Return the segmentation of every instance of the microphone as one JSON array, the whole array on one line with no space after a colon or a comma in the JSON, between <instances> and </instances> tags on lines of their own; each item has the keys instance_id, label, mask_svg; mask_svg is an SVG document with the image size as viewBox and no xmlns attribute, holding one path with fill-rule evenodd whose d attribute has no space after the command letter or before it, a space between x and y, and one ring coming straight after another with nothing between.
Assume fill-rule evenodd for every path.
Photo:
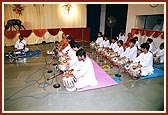
<instances>
[{"instance_id":1,"label":"microphone","mask_svg":"<svg viewBox=\"0 0 168 115\"><path fill-rule=\"evenodd\" d=\"M55 76L56 75L52 76L49 78L47 78L47 82L48 81L54 78Z\"/></svg>"},{"instance_id":2,"label":"microphone","mask_svg":"<svg viewBox=\"0 0 168 115\"><path fill-rule=\"evenodd\" d=\"M60 71L60 73L56 75L50 76L52 77L47 78L47 81L52 79L59 75L63 74L63 71Z\"/></svg>"}]
</instances>

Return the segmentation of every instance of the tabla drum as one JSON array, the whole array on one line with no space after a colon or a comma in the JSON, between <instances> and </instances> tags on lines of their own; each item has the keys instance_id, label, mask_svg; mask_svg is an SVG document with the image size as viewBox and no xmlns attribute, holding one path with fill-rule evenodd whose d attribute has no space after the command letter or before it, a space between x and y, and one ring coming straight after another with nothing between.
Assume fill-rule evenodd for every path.
<instances>
[{"instance_id":1,"label":"tabla drum","mask_svg":"<svg viewBox=\"0 0 168 115\"><path fill-rule=\"evenodd\" d=\"M129 73L131 77L140 77L140 68L134 68L131 66L128 72Z\"/></svg>"},{"instance_id":2,"label":"tabla drum","mask_svg":"<svg viewBox=\"0 0 168 115\"><path fill-rule=\"evenodd\" d=\"M124 72L127 74L130 68L130 64L126 64L124 67Z\"/></svg>"},{"instance_id":3,"label":"tabla drum","mask_svg":"<svg viewBox=\"0 0 168 115\"><path fill-rule=\"evenodd\" d=\"M117 65L122 65L126 63L127 62L126 59L121 59L117 61Z\"/></svg>"},{"instance_id":4,"label":"tabla drum","mask_svg":"<svg viewBox=\"0 0 168 115\"><path fill-rule=\"evenodd\" d=\"M130 68L130 64L126 64L124 67L124 68L127 72Z\"/></svg>"},{"instance_id":5,"label":"tabla drum","mask_svg":"<svg viewBox=\"0 0 168 115\"><path fill-rule=\"evenodd\" d=\"M58 67L58 69L64 72L69 69L69 65L65 64L60 64L56 66Z\"/></svg>"},{"instance_id":6,"label":"tabla drum","mask_svg":"<svg viewBox=\"0 0 168 115\"><path fill-rule=\"evenodd\" d=\"M70 91L75 91L76 89L75 85L76 81L76 78L74 77L63 77L63 84L66 89L66 90L72 92Z\"/></svg>"},{"instance_id":7,"label":"tabla drum","mask_svg":"<svg viewBox=\"0 0 168 115\"><path fill-rule=\"evenodd\" d=\"M154 64L159 64L160 62L160 57L159 56L155 56L154 58L153 56L153 60Z\"/></svg>"},{"instance_id":8,"label":"tabla drum","mask_svg":"<svg viewBox=\"0 0 168 115\"><path fill-rule=\"evenodd\" d=\"M113 65L117 66L117 63L118 59L119 58L115 57L113 58L112 59Z\"/></svg>"},{"instance_id":9,"label":"tabla drum","mask_svg":"<svg viewBox=\"0 0 168 115\"><path fill-rule=\"evenodd\" d=\"M63 56L63 53L59 51L58 54L58 56Z\"/></svg>"},{"instance_id":10,"label":"tabla drum","mask_svg":"<svg viewBox=\"0 0 168 115\"><path fill-rule=\"evenodd\" d=\"M111 54L110 55L111 58L118 56L119 55L115 52Z\"/></svg>"},{"instance_id":11,"label":"tabla drum","mask_svg":"<svg viewBox=\"0 0 168 115\"><path fill-rule=\"evenodd\" d=\"M97 54L101 55L100 54L102 53L102 49L104 48L100 47L97 49Z\"/></svg>"}]
</instances>

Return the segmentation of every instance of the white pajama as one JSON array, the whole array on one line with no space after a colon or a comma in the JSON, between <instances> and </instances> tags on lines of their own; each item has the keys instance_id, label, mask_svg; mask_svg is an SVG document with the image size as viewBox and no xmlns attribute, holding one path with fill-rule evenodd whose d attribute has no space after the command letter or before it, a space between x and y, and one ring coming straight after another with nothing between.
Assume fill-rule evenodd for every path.
<instances>
[{"instance_id":1,"label":"white pajama","mask_svg":"<svg viewBox=\"0 0 168 115\"><path fill-rule=\"evenodd\" d=\"M19 50L23 49L26 45L26 40L23 39L22 41L18 40L17 39L16 43L14 47L18 50ZM29 51L29 48L26 48L22 51L26 52Z\"/></svg>"},{"instance_id":2,"label":"white pajama","mask_svg":"<svg viewBox=\"0 0 168 115\"><path fill-rule=\"evenodd\" d=\"M77 77L77 82L75 83L75 87L78 88L82 88L88 86L95 86L99 83L98 82L95 76L93 65L90 59L91 58L86 57L86 60L83 62L80 61L79 63L81 63L81 65L80 69L76 70L75 70L72 72L75 77L76 79Z\"/></svg>"},{"instance_id":3,"label":"white pajama","mask_svg":"<svg viewBox=\"0 0 168 115\"><path fill-rule=\"evenodd\" d=\"M153 54L151 52L147 52L145 55L145 53L141 53L137 58L133 60L133 63L136 63L137 62L142 65L141 70L141 76L144 76L152 74L154 70L153 67Z\"/></svg>"}]
</instances>

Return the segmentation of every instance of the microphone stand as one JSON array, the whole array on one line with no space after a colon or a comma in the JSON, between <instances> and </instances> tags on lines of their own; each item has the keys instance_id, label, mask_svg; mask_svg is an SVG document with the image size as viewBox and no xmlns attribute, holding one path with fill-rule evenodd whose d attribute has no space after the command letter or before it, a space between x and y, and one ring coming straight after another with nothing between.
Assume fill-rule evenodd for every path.
<instances>
[{"instance_id":1,"label":"microphone stand","mask_svg":"<svg viewBox=\"0 0 168 115\"><path fill-rule=\"evenodd\" d=\"M57 76L63 73L64 72L58 73L60 74L55 75L55 68L54 70L54 76L51 78L55 78L56 77L55 81L56 79L56 84L53 85L54 88L59 88L60 86L60 84L58 82Z\"/></svg>"}]
</instances>

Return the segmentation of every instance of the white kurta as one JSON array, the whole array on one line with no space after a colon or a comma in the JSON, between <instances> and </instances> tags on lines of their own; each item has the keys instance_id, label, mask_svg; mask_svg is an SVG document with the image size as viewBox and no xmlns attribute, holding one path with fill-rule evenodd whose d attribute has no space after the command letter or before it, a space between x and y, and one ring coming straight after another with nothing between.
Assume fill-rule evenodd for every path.
<instances>
[{"instance_id":1,"label":"white kurta","mask_svg":"<svg viewBox=\"0 0 168 115\"><path fill-rule=\"evenodd\" d=\"M106 48L110 46L110 44L109 40L105 40L107 41L103 40L103 44L102 42L104 48Z\"/></svg>"},{"instance_id":2,"label":"white kurta","mask_svg":"<svg viewBox=\"0 0 168 115\"><path fill-rule=\"evenodd\" d=\"M122 42L125 43L125 37L126 39L125 35L122 35L122 37L119 33L118 42L120 40L124 41Z\"/></svg>"},{"instance_id":3,"label":"white kurta","mask_svg":"<svg viewBox=\"0 0 168 115\"><path fill-rule=\"evenodd\" d=\"M110 49L111 47L114 52L115 50L118 46L117 42L113 43L111 43L109 47Z\"/></svg>"},{"instance_id":4,"label":"white kurta","mask_svg":"<svg viewBox=\"0 0 168 115\"><path fill-rule=\"evenodd\" d=\"M123 54L124 50L124 49L121 45L120 47L118 46L115 50L114 52L118 52L118 54L119 56Z\"/></svg>"},{"instance_id":5,"label":"white kurta","mask_svg":"<svg viewBox=\"0 0 168 115\"><path fill-rule=\"evenodd\" d=\"M139 41L136 41L135 45L139 50L140 48L140 46Z\"/></svg>"},{"instance_id":6,"label":"white kurta","mask_svg":"<svg viewBox=\"0 0 168 115\"><path fill-rule=\"evenodd\" d=\"M101 45L102 45L103 41L103 37L98 37L96 41L96 44Z\"/></svg>"},{"instance_id":7,"label":"white kurta","mask_svg":"<svg viewBox=\"0 0 168 115\"><path fill-rule=\"evenodd\" d=\"M123 54L120 55L120 57L124 57L125 55L126 59L127 59L131 61L135 59L137 56L137 47L135 46L131 48L129 47L127 47Z\"/></svg>"},{"instance_id":8,"label":"white kurta","mask_svg":"<svg viewBox=\"0 0 168 115\"><path fill-rule=\"evenodd\" d=\"M18 40L16 42L15 47L18 51L19 50L23 49L26 45L26 40L23 39L22 41ZM25 52L29 51L29 48L25 48L24 50Z\"/></svg>"},{"instance_id":9,"label":"white kurta","mask_svg":"<svg viewBox=\"0 0 168 115\"><path fill-rule=\"evenodd\" d=\"M69 49L70 51L71 47L69 43L68 46L63 49L62 52L65 54Z\"/></svg>"},{"instance_id":10,"label":"white kurta","mask_svg":"<svg viewBox=\"0 0 168 115\"><path fill-rule=\"evenodd\" d=\"M77 82L75 83L75 87L78 88L82 88L88 86L95 86L99 83L98 82L95 76L93 65L91 61L87 56L86 59L84 62L82 62L80 69L76 71L73 71L72 74L77 78Z\"/></svg>"},{"instance_id":11,"label":"white kurta","mask_svg":"<svg viewBox=\"0 0 168 115\"><path fill-rule=\"evenodd\" d=\"M152 43L150 44L148 45L150 45L149 50L151 52L153 52L153 47Z\"/></svg>"},{"instance_id":12,"label":"white kurta","mask_svg":"<svg viewBox=\"0 0 168 115\"><path fill-rule=\"evenodd\" d=\"M70 61L69 59L68 62L71 70L72 68L73 70L73 66L75 66L75 65L78 61L78 59L76 55L76 52L72 49L71 48L68 52L68 56L70 57Z\"/></svg>"},{"instance_id":13,"label":"white kurta","mask_svg":"<svg viewBox=\"0 0 168 115\"><path fill-rule=\"evenodd\" d=\"M160 50L162 49L159 48L157 49L153 52L153 54L157 54L155 55L160 57L160 63L163 63L164 61L164 49Z\"/></svg>"},{"instance_id":14,"label":"white kurta","mask_svg":"<svg viewBox=\"0 0 168 115\"><path fill-rule=\"evenodd\" d=\"M142 66L141 69L141 76L144 76L152 74L154 70L153 67L153 54L150 52L146 53L145 55L145 53L141 53L137 58L133 60L133 63L139 62Z\"/></svg>"}]
</instances>

